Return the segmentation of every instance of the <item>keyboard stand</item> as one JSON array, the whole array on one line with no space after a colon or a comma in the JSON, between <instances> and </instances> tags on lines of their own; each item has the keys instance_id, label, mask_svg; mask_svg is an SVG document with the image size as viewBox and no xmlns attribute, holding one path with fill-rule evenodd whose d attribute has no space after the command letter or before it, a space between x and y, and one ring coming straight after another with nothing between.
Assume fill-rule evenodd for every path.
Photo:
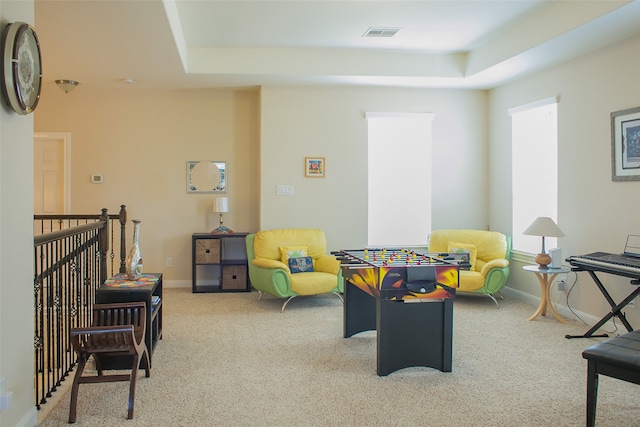
<instances>
[{"instance_id":1,"label":"keyboard stand","mask_svg":"<svg viewBox=\"0 0 640 427\"><path fill-rule=\"evenodd\" d=\"M593 270L586 270L592 278L612 309L609 313L608 313L597 323L583 335L565 335L566 339L579 338L606 337L610 336L607 334L602 334L594 335L593 333L603 326L609 320L614 317L618 317L629 332L633 331L633 328L627 320L625 314L620 311L637 296L640 294L640 286L639 286L634 290L621 302L617 305L603 284ZM640 285L640 281L638 280L633 280L630 282L634 285ZM585 271L585 268L573 268L572 271Z\"/></svg>"}]
</instances>

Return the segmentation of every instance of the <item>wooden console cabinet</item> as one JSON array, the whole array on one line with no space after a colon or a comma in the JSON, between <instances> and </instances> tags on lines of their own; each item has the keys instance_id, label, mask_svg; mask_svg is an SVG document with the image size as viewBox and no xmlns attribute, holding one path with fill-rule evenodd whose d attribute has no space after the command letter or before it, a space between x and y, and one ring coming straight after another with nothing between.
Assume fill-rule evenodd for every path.
<instances>
[{"instance_id":1,"label":"wooden console cabinet","mask_svg":"<svg viewBox=\"0 0 640 427\"><path fill-rule=\"evenodd\" d=\"M250 291L248 275L247 260L245 241L247 233L213 234L197 233L192 235L192 292L227 292Z\"/></svg>"}]
</instances>

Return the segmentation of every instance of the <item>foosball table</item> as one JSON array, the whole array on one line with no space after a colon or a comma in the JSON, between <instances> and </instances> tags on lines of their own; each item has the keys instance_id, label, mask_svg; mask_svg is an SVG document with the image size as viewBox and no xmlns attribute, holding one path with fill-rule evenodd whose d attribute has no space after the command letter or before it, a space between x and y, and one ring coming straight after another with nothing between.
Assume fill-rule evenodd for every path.
<instances>
[{"instance_id":1,"label":"foosball table","mask_svg":"<svg viewBox=\"0 0 640 427\"><path fill-rule=\"evenodd\" d=\"M377 330L377 375L382 376L406 367L423 366L435 368L445 372L452 371L453 300L459 283L459 269L467 267L468 261L463 257L451 254L423 254L405 249L364 249L333 252L341 263L342 274L345 280L344 295L344 337L348 338L358 333L371 330Z\"/></svg>"}]
</instances>

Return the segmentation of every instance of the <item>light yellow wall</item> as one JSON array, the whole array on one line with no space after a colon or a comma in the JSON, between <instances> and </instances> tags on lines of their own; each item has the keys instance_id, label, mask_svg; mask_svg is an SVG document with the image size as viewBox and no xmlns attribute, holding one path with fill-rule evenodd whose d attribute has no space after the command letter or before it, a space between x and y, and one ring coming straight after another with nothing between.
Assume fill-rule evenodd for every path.
<instances>
[{"instance_id":1,"label":"light yellow wall","mask_svg":"<svg viewBox=\"0 0 640 427\"><path fill-rule=\"evenodd\" d=\"M264 87L261 92L224 90L192 91L146 91L125 86L118 91L102 91L81 85L67 96L51 83L45 87L42 101L36 113L36 132L72 132L72 209L74 213L97 212L103 207L115 212L120 204L126 204L131 218L141 218L141 246L146 271L163 271L168 285L187 285L191 278L190 234L216 228L217 215L210 213L212 196L187 194L185 190L186 160L228 160L231 212L225 215L225 224L236 231L286 227L317 227L326 230L330 249L361 247L366 244L366 111L433 112L434 228L455 227L484 228L487 223L486 164L486 91L422 90L346 87ZM324 156L327 162L326 179L304 178L304 156ZM401 221L405 202L389 195L390 221ZM275 196L276 184L294 185L294 197ZM90 174L104 174L105 184L91 184ZM391 180L402 165L392 165L388 173ZM174 267L165 266L166 257L173 257Z\"/></svg>"},{"instance_id":2,"label":"light yellow wall","mask_svg":"<svg viewBox=\"0 0 640 427\"><path fill-rule=\"evenodd\" d=\"M121 204L126 204L130 219L141 218L140 241L145 272L163 272L167 286L191 286L191 233L208 232L218 226L218 215L212 212L213 194L186 193L186 162L200 160L222 160L227 162L230 212L224 215L225 225L236 231L255 231L258 227L259 157L259 93L255 90L199 90L165 91L138 90L134 87L124 86L119 90L104 91L82 84L71 93L65 94L49 81L43 91L42 100L35 114L35 130L39 132L70 132L72 136L72 213L99 213L104 206L116 214ZM104 174L104 184L91 184L91 174ZM166 267L166 257L173 258L173 267ZM131 233L127 241L131 245Z\"/></svg>"},{"instance_id":3,"label":"light yellow wall","mask_svg":"<svg viewBox=\"0 0 640 427\"><path fill-rule=\"evenodd\" d=\"M640 182L612 182L611 176L610 112L640 106L640 89L637 83L637 71L640 64L640 38L636 38L493 90L490 95L491 139L492 164L490 213L492 222L505 229L510 228L511 176L509 165L511 152L511 122L506 109L551 96L559 96L558 112L559 176L558 224L567 236L558 240L564 257L598 251L621 252L628 234L640 234L639 208ZM580 273L569 301L572 307L599 317L607 313L610 308L587 273ZM515 263L509 286L539 296L539 288L534 277L521 271L521 263ZM615 300L619 301L635 288L627 280L615 276L603 275ZM640 308L626 310L628 319L636 328L640 323ZM576 277L572 273L569 283Z\"/></svg>"},{"instance_id":4,"label":"light yellow wall","mask_svg":"<svg viewBox=\"0 0 640 427\"><path fill-rule=\"evenodd\" d=\"M300 227L317 227L325 230L329 250L364 247L367 242L367 135L366 112L434 112L433 131L433 228L485 228L488 216L487 167L487 142L486 91L430 90L352 87L266 87L262 89L261 170L261 228ZM326 178L304 178L304 156L321 156L326 158ZM388 194L388 203L379 207L388 213L390 227L402 221L407 201ZM280 184L294 185L294 196L276 196L276 187ZM393 180L403 165L390 165L388 170L378 171ZM429 191L414 183L397 180L397 186L414 186L417 195Z\"/></svg>"}]
</instances>

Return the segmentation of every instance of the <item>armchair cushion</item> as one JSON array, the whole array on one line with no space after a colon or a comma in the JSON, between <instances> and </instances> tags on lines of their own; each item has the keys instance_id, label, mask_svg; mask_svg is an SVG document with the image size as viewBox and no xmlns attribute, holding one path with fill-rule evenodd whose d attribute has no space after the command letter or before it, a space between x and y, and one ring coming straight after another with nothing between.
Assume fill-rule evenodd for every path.
<instances>
[{"instance_id":1,"label":"armchair cushion","mask_svg":"<svg viewBox=\"0 0 640 427\"><path fill-rule=\"evenodd\" d=\"M291 291L298 295L315 295L325 293L334 292L337 285L337 277L329 273L319 272L304 272L306 273L293 274L290 276L291 284Z\"/></svg>"},{"instance_id":2,"label":"armchair cushion","mask_svg":"<svg viewBox=\"0 0 640 427\"><path fill-rule=\"evenodd\" d=\"M254 258L251 264L261 268L270 269L281 269L288 270L288 265L284 264L279 260L275 260L264 258Z\"/></svg>"},{"instance_id":3,"label":"armchair cushion","mask_svg":"<svg viewBox=\"0 0 640 427\"><path fill-rule=\"evenodd\" d=\"M325 272L332 274L337 275L340 273L340 261L337 260L335 256L329 255L325 255L318 257L315 261L315 270Z\"/></svg>"},{"instance_id":4,"label":"armchair cushion","mask_svg":"<svg viewBox=\"0 0 640 427\"><path fill-rule=\"evenodd\" d=\"M292 274L297 273L312 272L314 271L313 262L311 257L298 257L294 258L289 258L288 262L290 271Z\"/></svg>"},{"instance_id":5,"label":"armchair cushion","mask_svg":"<svg viewBox=\"0 0 640 427\"><path fill-rule=\"evenodd\" d=\"M285 247L280 247L281 259L283 263L288 265L288 262L290 258L307 257L307 246L283 246Z\"/></svg>"},{"instance_id":6,"label":"armchair cushion","mask_svg":"<svg viewBox=\"0 0 640 427\"><path fill-rule=\"evenodd\" d=\"M463 292L466 291L474 291L480 289L484 286L485 278L481 273L476 271L470 270L462 270L462 268L459 272L459 286L458 290Z\"/></svg>"},{"instance_id":7,"label":"armchair cushion","mask_svg":"<svg viewBox=\"0 0 640 427\"><path fill-rule=\"evenodd\" d=\"M475 245L462 243L453 242L449 242L447 252L452 253L461 254L459 253L464 253L468 254L469 258L468 260L470 264L470 270L474 271L477 258L477 248Z\"/></svg>"},{"instance_id":8,"label":"armchair cushion","mask_svg":"<svg viewBox=\"0 0 640 427\"><path fill-rule=\"evenodd\" d=\"M482 276L487 276L488 273L491 269L496 268L507 268L509 265L509 261L506 259L494 259L484 264L481 271L480 272Z\"/></svg>"}]
</instances>

